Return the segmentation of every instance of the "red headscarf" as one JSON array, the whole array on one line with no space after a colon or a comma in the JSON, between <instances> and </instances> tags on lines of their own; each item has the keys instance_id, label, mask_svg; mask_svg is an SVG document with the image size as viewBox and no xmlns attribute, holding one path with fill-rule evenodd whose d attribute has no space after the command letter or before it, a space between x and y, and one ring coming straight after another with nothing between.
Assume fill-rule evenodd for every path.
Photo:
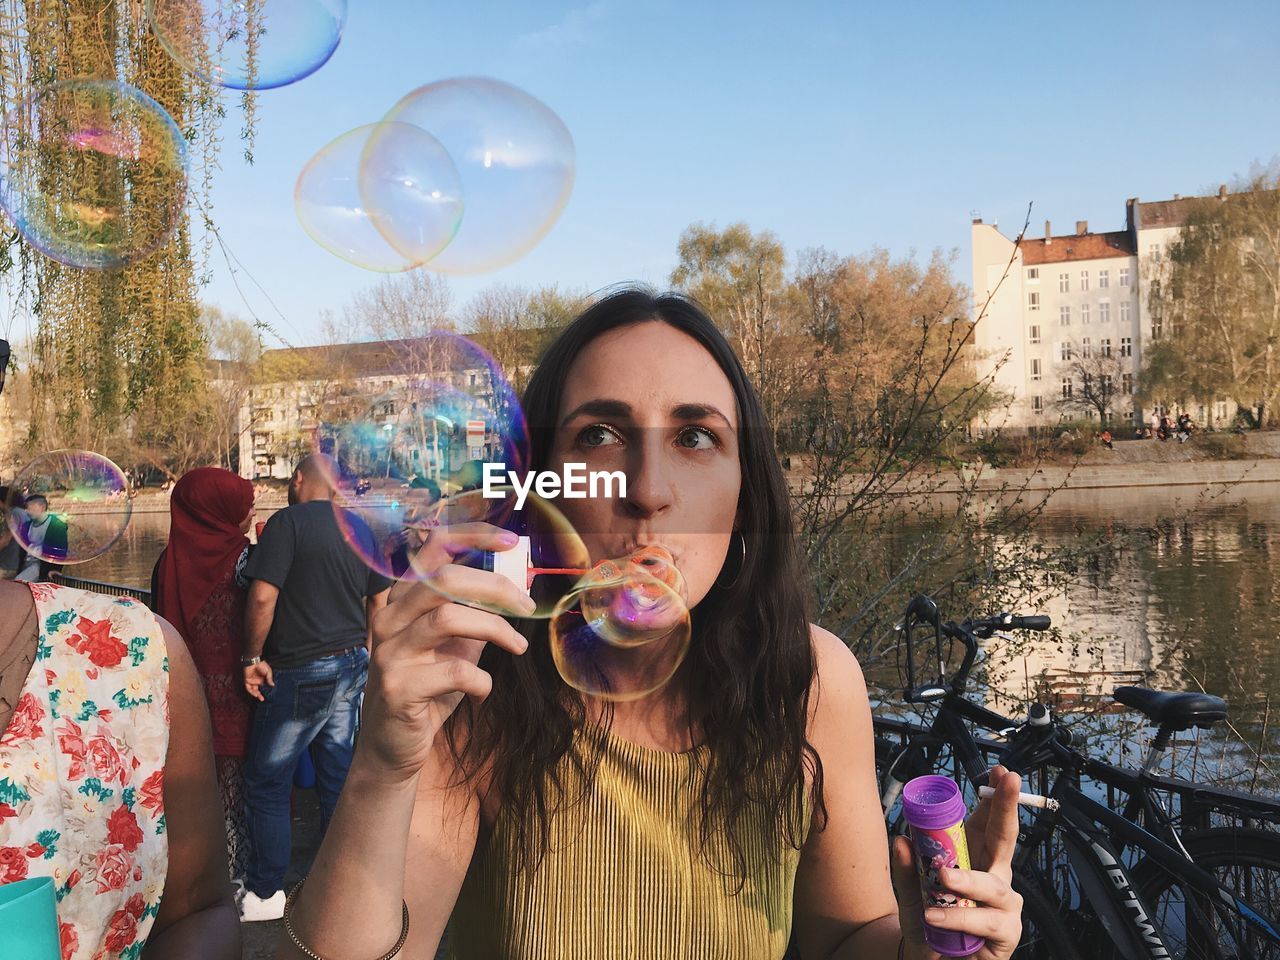
<instances>
[{"instance_id":1,"label":"red headscarf","mask_svg":"<svg viewBox=\"0 0 1280 960\"><path fill-rule=\"evenodd\" d=\"M253 505L254 491L251 482L227 470L216 467L203 467L190 471L178 480L171 493L171 524L168 544L160 559L157 572L157 595L153 600L156 612L172 623L183 636L190 636L189 625L249 543L239 528Z\"/></svg>"}]
</instances>

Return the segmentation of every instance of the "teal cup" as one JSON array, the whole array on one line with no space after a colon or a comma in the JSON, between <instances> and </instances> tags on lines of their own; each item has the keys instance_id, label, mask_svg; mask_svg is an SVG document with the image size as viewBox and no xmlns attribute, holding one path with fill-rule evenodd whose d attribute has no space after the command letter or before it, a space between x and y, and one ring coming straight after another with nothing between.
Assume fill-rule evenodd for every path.
<instances>
[{"instance_id":1,"label":"teal cup","mask_svg":"<svg viewBox=\"0 0 1280 960\"><path fill-rule=\"evenodd\" d=\"M28 960L61 960L57 904L53 879L49 877L40 877L0 885L0 957Z\"/></svg>"}]
</instances>

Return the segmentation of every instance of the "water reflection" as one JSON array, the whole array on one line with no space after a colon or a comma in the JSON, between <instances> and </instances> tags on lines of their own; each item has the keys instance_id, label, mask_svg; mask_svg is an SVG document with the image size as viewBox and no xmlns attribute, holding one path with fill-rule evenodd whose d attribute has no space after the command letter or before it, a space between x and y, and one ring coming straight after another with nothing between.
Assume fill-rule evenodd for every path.
<instances>
[{"instance_id":1,"label":"water reflection","mask_svg":"<svg viewBox=\"0 0 1280 960\"><path fill-rule=\"evenodd\" d=\"M1241 484L1227 491L1153 487L1119 490L1060 491L1037 522L1037 534L1052 547L1086 535L1108 541L1110 549L1091 553L1073 583L1041 609L1064 629L1061 643L1038 637L1015 648L992 647L997 669L991 694L995 706L1009 708L1037 690L1052 689L1063 700L1107 694L1117 683L1143 683L1175 689L1204 689L1229 699L1234 717L1251 723L1273 705L1280 711L1280 491L1274 484ZM106 555L67 571L77 576L146 587L155 560L167 540L168 511L141 507L120 542Z\"/></svg>"}]
</instances>

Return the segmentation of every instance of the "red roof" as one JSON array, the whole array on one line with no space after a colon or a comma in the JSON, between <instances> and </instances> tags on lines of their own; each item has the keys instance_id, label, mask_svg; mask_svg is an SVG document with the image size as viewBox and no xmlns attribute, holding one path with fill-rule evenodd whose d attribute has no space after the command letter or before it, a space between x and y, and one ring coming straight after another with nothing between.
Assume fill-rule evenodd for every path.
<instances>
[{"instance_id":1,"label":"red roof","mask_svg":"<svg viewBox=\"0 0 1280 960\"><path fill-rule=\"evenodd\" d=\"M1133 256L1135 254L1127 231L1111 232L1053 237L1051 242L1041 239L1023 239L1021 246L1024 265L1030 265Z\"/></svg>"}]
</instances>

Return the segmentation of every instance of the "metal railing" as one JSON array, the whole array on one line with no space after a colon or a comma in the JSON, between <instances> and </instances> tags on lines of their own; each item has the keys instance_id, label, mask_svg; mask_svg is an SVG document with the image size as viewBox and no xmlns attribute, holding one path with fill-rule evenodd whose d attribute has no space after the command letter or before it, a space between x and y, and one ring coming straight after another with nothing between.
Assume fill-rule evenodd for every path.
<instances>
[{"instance_id":1,"label":"metal railing","mask_svg":"<svg viewBox=\"0 0 1280 960\"><path fill-rule=\"evenodd\" d=\"M56 571L49 574L50 582L95 593L119 597L131 597L151 606L151 591L147 589L68 576Z\"/></svg>"}]
</instances>

